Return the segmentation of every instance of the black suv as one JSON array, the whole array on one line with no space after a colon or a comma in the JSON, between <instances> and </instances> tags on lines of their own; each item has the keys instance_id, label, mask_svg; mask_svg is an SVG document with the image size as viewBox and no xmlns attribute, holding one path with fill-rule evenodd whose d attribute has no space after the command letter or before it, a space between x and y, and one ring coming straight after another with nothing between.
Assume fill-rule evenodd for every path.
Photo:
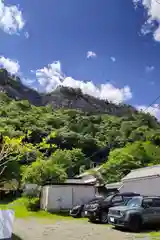
<instances>
[{"instance_id":1,"label":"black suv","mask_svg":"<svg viewBox=\"0 0 160 240\"><path fill-rule=\"evenodd\" d=\"M113 207L109 209L108 217L109 223L115 226L120 227L125 227L132 231L137 232L141 229L142 225L146 224L149 225L156 224L156 225L160 224L160 197L154 196L140 196L138 197L134 197L130 200L129 200L125 206L121 206Z\"/></svg>"},{"instance_id":2,"label":"black suv","mask_svg":"<svg viewBox=\"0 0 160 240\"><path fill-rule=\"evenodd\" d=\"M70 211L70 215L75 218L85 217L87 212L87 207L91 205L89 204L95 204L101 200L105 199L104 198L103 196L98 196L92 199L86 203L79 205L74 206Z\"/></svg>"},{"instance_id":3,"label":"black suv","mask_svg":"<svg viewBox=\"0 0 160 240\"><path fill-rule=\"evenodd\" d=\"M114 206L123 205L129 200L135 196L139 196L141 195L133 192L124 192L126 193L122 193L112 194L108 196L104 199L100 200L97 202L93 204L88 205L87 208L87 215L90 221L92 222L96 222L97 220L101 222L102 223L107 223L108 221L108 214L109 208Z\"/></svg>"}]
</instances>

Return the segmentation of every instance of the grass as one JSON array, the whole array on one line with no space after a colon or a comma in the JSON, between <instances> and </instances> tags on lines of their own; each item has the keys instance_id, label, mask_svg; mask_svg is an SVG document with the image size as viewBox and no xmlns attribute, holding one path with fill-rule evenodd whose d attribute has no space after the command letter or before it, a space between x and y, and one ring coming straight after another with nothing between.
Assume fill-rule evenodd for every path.
<instances>
[{"instance_id":1,"label":"grass","mask_svg":"<svg viewBox=\"0 0 160 240\"><path fill-rule=\"evenodd\" d=\"M156 232L152 232L148 234L151 236L151 239L156 240L160 239L160 231Z\"/></svg>"},{"instance_id":2,"label":"grass","mask_svg":"<svg viewBox=\"0 0 160 240\"><path fill-rule=\"evenodd\" d=\"M17 199L12 202L5 204L4 203L0 204L0 209L4 210L9 209L10 209L14 210L16 219L17 218L26 218L30 217L39 218L43 218L56 220L59 219L59 220L63 219L73 219L69 216L64 214L55 214L49 213L45 211L39 211L35 212L31 211L28 211L26 207L26 203L27 199L25 198L20 198L18 199Z\"/></svg>"},{"instance_id":3,"label":"grass","mask_svg":"<svg viewBox=\"0 0 160 240\"><path fill-rule=\"evenodd\" d=\"M136 234L135 239L139 240L143 239L142 240L144 239L157 240L159 240L160 238L160 230L156 231L150 230L146 230L145 234L144 232L143 232L139 234ZM150 238L145 238L148 237Z\"/></svg>"}]
</instances>

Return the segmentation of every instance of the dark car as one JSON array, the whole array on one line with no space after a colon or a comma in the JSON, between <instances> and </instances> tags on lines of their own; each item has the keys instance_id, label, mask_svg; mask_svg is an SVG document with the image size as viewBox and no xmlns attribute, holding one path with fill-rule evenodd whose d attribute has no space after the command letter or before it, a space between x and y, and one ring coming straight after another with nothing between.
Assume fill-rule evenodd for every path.
<instances>
[{"instance_id":1,"label":"dark car","mask_svg":"<svg viewBox=\"0 0 160 240\"><path fill-rule=\"evenodd\" d=\"M141 196L137 197L134 197L130 200L129 200L125 206L121 206L113 207L109 209L108 218L109 223L117 227L123 227L127 228L132 231L137 232L139 232L143 224L144 225L151 225L156 224L156 225L160 224L160 197L154 196Z\"/></svg>"},{"instance_id":2,"label":"dark car","mask_svg":"<svg viewBox=\"0 0 160 240\"><path fill-rule=\"evenodd\" d=\"M85 203L83 204L74 206L70 211L70 215L75 218L85 217L86 214L85 214L87 211L87 207L91 205L89 204L94 204L103 199L105 198L102 196L98 196L92 199L88 202L85 204Z\"/></svg>"},{"instance_id":3,"label":"dark car","mask_svg":"<svg viewBox=\"0 0 160 240\"><path fill-rule=\"evenodd\" d=\"M124 192L126 193L122 193L112 194L108 196L104 199L102 199L95 203L91 203L87 208L87 215L90 221L92 222L96 222L97 220L101 222L102 223L107 223L108 221L108 214L109 208L115 206L122 205L126 204L126 202L135 196L139 196L141 195L133 192Z\"/></svg>"}]
</instances>

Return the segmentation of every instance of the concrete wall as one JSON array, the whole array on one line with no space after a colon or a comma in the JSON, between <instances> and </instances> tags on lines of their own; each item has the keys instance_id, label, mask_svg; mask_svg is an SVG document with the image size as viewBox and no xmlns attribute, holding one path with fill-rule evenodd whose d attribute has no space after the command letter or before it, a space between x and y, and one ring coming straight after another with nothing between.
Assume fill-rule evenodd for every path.
<instances>
[{"instance_id":1,"label":"concrete wall","mask_svg":"<svg viewBox=\"0 0 160 240\"><path fill-rule=\"evenodd\" d=\"M139 193L145 195L159 195L160 197L160 177L149 177L145 179L128 180L124 180L123 182L123 186L119 189L120 193L127 192L134 192Z\"/></svg>"},{"instance_id":2,"label":"concrete wall","mask_svg":"<svg viewBox=\"0 0 160 240\"><path fill-rule=\"evenodd\" d=\"M91 199L95 197L95 190L94 186L72 185L54 185L50 186L47 186L43 187L41 198L41 208L48 211L55 211L66 210L70 209L74 206L78 204L80 204L86 202Z\"/></svg>"}]
</instances>

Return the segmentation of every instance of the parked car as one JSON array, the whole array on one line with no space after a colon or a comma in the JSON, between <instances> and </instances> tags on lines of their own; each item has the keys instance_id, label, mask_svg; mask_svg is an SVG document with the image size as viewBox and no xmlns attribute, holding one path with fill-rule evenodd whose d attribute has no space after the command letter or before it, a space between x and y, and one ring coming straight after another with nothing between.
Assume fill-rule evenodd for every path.
<instances>
[{"instance_id":1,"label":"parked car","mask_svg":"<svg viewBox=\"0 0 160 240\"><path fill-rule=\"evenodd\" d=\"M70 215L75 218L85 217L87 214L86 215L88 205L91 204L96 204L97 202L98 201L102 199L104 199L104 197L102 196L98 196L92 199L88 202L85 204L85 203L83 204L74 206L70 211Z\"/></svg>"},{"instance_id":2,"label":"parked car","mask_svg":"<svg viewBox=\"0 0 160 240\"><path fill-rule=\"evenodd\" d=\"M90 203L88 207L87 208L87 215L91 223L92 222L96 222L97 220L101 222L102 223L107 223L108 221L108 214L109 208L114 206L123 205L130 199L135 196L140 196L140 194L135 193L131 192L127 192L125 193L118 193L112 194L108 196L104 199L101 199L95 203Z\"/></svg>"},{"instance_id":3,"label":"parked car","mask_svg":"<svg viewBox=\"0 0 160 240\"><path fill-rule=\"evenodd\" d=\"M125 206L121 206L113 207L109 209L108 217L109 223L117 227L124 227L130 230L135 232L139 232L142 226L142 225L147 224L151 225L154 224L160 224L160 197L152 196L153 197L145 196L137 196L139 197L134 197L130 200L129 200Z\"/></svg>"}]
</instances>

